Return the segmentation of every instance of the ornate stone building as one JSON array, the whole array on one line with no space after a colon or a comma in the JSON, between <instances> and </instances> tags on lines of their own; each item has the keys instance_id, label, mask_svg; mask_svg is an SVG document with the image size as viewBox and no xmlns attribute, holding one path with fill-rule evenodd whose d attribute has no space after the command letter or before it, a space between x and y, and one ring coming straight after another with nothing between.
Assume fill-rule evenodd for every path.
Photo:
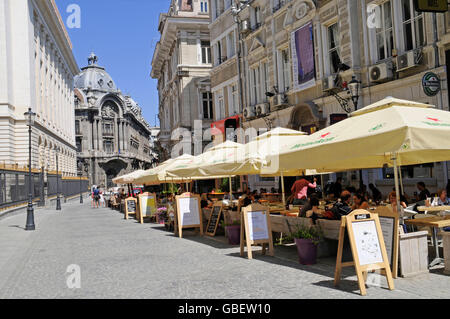
<instances>
[{"instance_id":1,"label":"ornate stone building","mask_svg":"<svg viewBox=\"0 0 450 319\"><path fill-rule=\"evenodd\" d=\"M59 170L65 176L77 176L74 120L73 77L78 73L79 69L72 52L72 45L54 0L0 0L0 164L28 166L28 131L24 114L30 107L36 115L36 121L32 131L32 168L56 171L56 153L59 148Z\"/></svg>"},{"instance_id":2,"label":"ornate stone building","mask_svg":"<svg viewBox=\"0 0 450 319\"><path fill-rule=\"evenodd\" d=\"M213 119L212 108L212 99L209 75L211 67L210 36L208 27L209 23L209 0L172 0L168 12L160 15L158 27L161 37L155 48L152 63L151 77L158 80L160 129L159 142L165 152L162 154L161 161L180 154L184 151L194 154L202 153L202 149L189 150L193 143L178 148L174 147L182 137L192 136L196 120L202 120L201 130L209 129Z\"/></svg>"},{"instance_id":3,"label":"ornate stone building","mask_svg":"<svg viewBox=\"0 0 450 319\"><path fill-rule=\"evenodd\" d=\"M105 69L97 64L98 58L92 53L88 60L89 65L83 68L81 73L75 77L75 129L78 157L88 169L88 174L92 185L103 185L107 187L113 187L112 178L140 169L150 168L154 159L150 144L151 128L142 115L140 106L129 96L123 95Z\"/></svg>"},{"instance_id":4,"label":"ornate stone building","mask_svg":"<svg viewBox=\"0 0 450 319\"><path fill-rule=\"evenodd\" d=\"M304 130L309 133L327 126L346 117L355 109L351 101L346 105L341 103L350 97L344 89L354 76L362 82L358 109L389 96L436 105L440 109L449 110L450 30L450 13L419 13L414 10L414 0L255 0L247 1L213 0L212 8L219 8L216 14L219 20L230 21L231 1L238 7L239 29L243 58L240 76L244 83L243 128L269 129L278 126ZM422 180L434 191L447 183L448 169L445 164L438 163L403 168L404 185L411 195L418 180ZM364 170L364 184L375 183L386 192L392 189L392 169ZM421 79L431 71L440 79L441 89L436 95L426 95ZM215 68L211 78L213 88L228 85L225 81L235 73L234 69L225 69L217 76L224 78L223 84L216 81ZM346 183L358 184L358 174L351 172L342 174ZM214 40L213 61L224 60L214 54L220 51L215 47L228 45L227 41ZM214 103L221 103L220 91L214 91ZM212 18L213 29L221 29ZM233 30L231 24L227 30Z\"/></svg>"}]
</instances>

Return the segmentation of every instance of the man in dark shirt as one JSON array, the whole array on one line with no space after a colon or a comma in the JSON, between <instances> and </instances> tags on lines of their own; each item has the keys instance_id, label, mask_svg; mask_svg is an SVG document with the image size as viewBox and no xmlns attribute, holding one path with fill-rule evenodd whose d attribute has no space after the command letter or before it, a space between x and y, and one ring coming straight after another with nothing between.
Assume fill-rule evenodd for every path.
<instances>
[{"instance_id":1,"label":"man in dark shirt","mask_svg":"<svg viewBox=\"0 0 450 319\"><path fill-rule=\"evenodd\" d=\"M341 201L335 204L331 210L333 212L335 220L340 220L342 216L345 216L352 212L352 210L350 206L351 194L351 193L347 191L343 191L340 197Z\"/></svg>"},{"instance_id":2,"label":"man in dark shirt","mask_svg":"<svg viewBox=\"0 0 450 319\"><path fill-rule=\"evenodd\" d=\"M333 185L331 189L331 193L334 194L334 198L337 199L341 196L342 190L342 179L340 176Z\"/></svg>"},{"instance_id":3,"label":"man in dark shirt","mask_svg":"<svg viewBox=\"0 0 450 319\"><path fill-rule=\"evenodd\" d=\"M417 188L419 191L419 193L416 199L418 201L423 201L428 200L426 199L432 196L426 187L426 186L424 182L421 182L417 183Z\"/></svg>"}]
</instances>

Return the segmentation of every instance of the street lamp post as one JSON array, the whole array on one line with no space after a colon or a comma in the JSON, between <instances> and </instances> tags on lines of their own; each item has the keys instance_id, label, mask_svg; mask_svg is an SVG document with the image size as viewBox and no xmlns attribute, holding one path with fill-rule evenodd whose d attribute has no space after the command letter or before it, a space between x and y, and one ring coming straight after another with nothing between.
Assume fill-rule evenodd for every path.
<instances>
[{"instance_id":1,"label":"street lamp post","mask_svg":"<svg viewBox=\"0 0 450 319\"><path fill-rule=\"evenodd\" d=\"M32 127L34 124L36 114L29 107L28 112L24 113L25 119L26 117L27 122L29 137L29 198L27 210L27 218L25 230L30 231L35 231L34 213L33 202L32 203L33 198L32 189L32 179L31 160L32 160L31 156L32 148L31 139Z\"/></svg>"},{"instance_id":2,"label":"street lamp post","mask_svg":"<svg viewBox=\"0 0 450 319\"><path fill-rule=\"evenodd\" d=\"M358 110L358 105L360 94L360 89L361 83L357 80L355 76L353 76L351 81L348 84L349 93L351 94L351 98L354 106L355 107L355 111ZM359 170L360 190L362 190L363 184L363 174L362 170Z\"/></svg>"},{"instance_id":3,"label":"street lamp post","mask_svg":"<svg viewBox=\"0 0 450 319\"><path fill-rule=\"evenodd\" d=\"M59 159L58 154L60 150L60 149L58 146L55 151L56 151L56 163L57 187L57 194L56 205L56 209L57 211L61 210L60 194L59 187Z\"/></svg>"},{"instance_id":4,"label":"street lamp post","mask_svg":"<svg viewBox=\"0 0 450 319\"><path fill-rule=\"evenodd\" d=\"M83 204L82 186L82 181L83 169L82 171L83 165L83 163L80 159L78 162L79 177L80 177L79 181L80 193L80 204Z\"/></svg>"}]
</instances>

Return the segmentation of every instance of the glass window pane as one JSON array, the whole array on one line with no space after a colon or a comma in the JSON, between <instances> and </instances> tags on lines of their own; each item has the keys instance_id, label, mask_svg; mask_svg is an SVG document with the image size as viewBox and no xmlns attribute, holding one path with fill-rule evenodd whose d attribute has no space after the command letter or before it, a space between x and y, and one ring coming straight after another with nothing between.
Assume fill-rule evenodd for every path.
<instances>
[{"instance_id":1,"label":"glass window pane","mask_svg":"<svg viewBox=\"0 0 450 319\"><path fill-rule=\"evenodd\" d=\"M411 7L410 0L402 0L403 17L403 21L407 21L411 19Z\"/></svg>"}]
</instances>

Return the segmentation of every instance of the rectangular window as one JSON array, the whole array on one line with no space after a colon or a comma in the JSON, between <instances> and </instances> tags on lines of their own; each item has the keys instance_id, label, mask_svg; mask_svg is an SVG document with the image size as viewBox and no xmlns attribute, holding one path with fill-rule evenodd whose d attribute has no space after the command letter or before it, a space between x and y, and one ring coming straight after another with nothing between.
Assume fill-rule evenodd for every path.
<instances>
[{"instance_id":1,"label":"rectangular window","mask_svg":"<svg viewBox=\"0 0 450 319\"><path fill-rule=\"evenodd\" d=\"M280 55L281 59L282 71L282 78L283 82L281 87L283 91L284 92L285 92L289 91L290 87L290 83L291 71L289 53L288 49L284 49L286 50L282 50Z\"/></svg>"},{"instance_id":2,"label":"rectangular window","mask_svg":"<svg viewBox=\"0 0 450 319\"><path fill-rule=\"evenodd\" d=\"M392 2L388 1L380 5L380 23L379 28L376 28L376 34L377 48L378 60L383 60L388 58L392 56L392 51L394 47L393 27L392 18L392 12L391 3Z\"/></svg>"},{"instance_id":3,"label":"rectangular window","mask_svg":"<svg viewBox=\"0 0 450 319\"><path fill-rule=\"evenodd\" d=\"M80 121L76 120L78 121L75 121L75 129L76 135L80 135L81 134L80 125Z\"/></svg>"},{"instance_id":4,"label":"rectangular window","mask_svg":"<svg viewBox=\"0 0 450 319\"><path fill-rule=\"evenodd\" d=\"M234 31L233 31L228 35L229 53L229 57L233 57L235 55L236 51L235 47L235 42Z\"/></svg>"},{"instance_id":5,"label":"rectangular window","mask_svg":"<svg viewBox=\"0 0 450 319\"><path fill-rule=\"evenodd\" d=\"M216 116L216 120L219 120L225 118L225 114L224 99L223 94L221 94L217 96Z\"/></svg>"},{"instance_id":6,"label":"rectangular window","mask_svg":"<svg viewBox=\"0 0 450 319\"><path fill-rule=\"evenodd\" d=\"M202 64L210 64L211 62L211 53L210 42L208 41L201 41L201 50L202 60Z\"/></svg>"},{"instance_id":7,"label":"rectangular window","mask_svg":"<svg viewBox=\"0 0 450 319\"><path fill-rule=\"evenodd\" d=\"M114 136L114 124L111 122L103 122L103 136Z\"/></svg>"},{"instance_id":8,"label":"rectangular window","mask_svg":"<svg viewBox=\"0 0 450 319\"><path fill-rule=\"evenodd\" d=\"M231 86L231 97L232 109L233 115L235 114L239 114L240 112L238 92L237 86L236 84Z\"/></svg>"},{"instance_id":9,"label":"rectangular window","mask_svg":"<svg viewBox=\"0 0 450 319\"><path fill-rule=\"evenodd\" d=\"M82 140L81 138L77 138L76 140L76 144L77 152L81 152L83 151L82 148Z\"/></svg>"},{"instance_id":10,"label":"rectangular window","mask_svg":"<svg viewBox=\"0 0 450 319\"><path fill-rule=\"evenodd\" d=\"M206 119L213 119L213 111L212 94L209 92L204 92L206 93L202 93L202 97L203 113L203 118Z\"/></svg>"},{"instance_id":11,"label":"rectangular window","mask_svg":"<svg viewBox=\"0 0 450 319\"><path fill-rule=\"evenodd\" d=\"M104 140L104 146L103 144L104 148L103 146L104 151L108 154L110 154L114 153L114 142L111 140Z\"/></svg>"},{"instance_id":12,"label":"rectangular window","mask_svg":"<svg viewBox=\"0 0 450 319\"><path fill-rule=\"evenodd\" d=\"M423 13L418 13L414 8L413 0L402 0L402 11L404 40L405 50L407 51L415 49L424 45L425 42L423 20Z\"/></svg>"},{"instance_id":13,"label":"rectangular window","mask_svg":"<svg viewBox=\"0 0 450 319\"><path fill-rule=\"evenodd\" d=\"M336 23L328 27L328 52L330 69L330 73L333 74L338 72L339 66L341 62L340 56L339 43L339 35L338 24Z\"/></svg>"},{"instance_id":14,"label":"rectangular window","mask_svg":"<svg viewBox=\"0 0 450 319\"><path fill-rule=\"evenodd\" d=\"M208 13L208 1L206 0L201 0L200 3L200 9L202 13Z\"/></svg>"}]
</instances>

